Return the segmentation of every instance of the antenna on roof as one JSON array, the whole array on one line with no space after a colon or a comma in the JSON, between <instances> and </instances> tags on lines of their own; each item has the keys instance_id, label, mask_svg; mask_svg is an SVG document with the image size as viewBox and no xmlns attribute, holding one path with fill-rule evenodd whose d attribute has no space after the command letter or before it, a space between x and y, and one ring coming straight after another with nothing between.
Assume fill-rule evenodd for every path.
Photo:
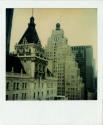
<instances>
[{"instance_id":1,"label":"antenna on roof","mask_svg":"<svg viewBox=\"0 0 103 125\"><path fill-rule=\"evenodd\" d=\"M33 16L33 7L32 9L32 18Z\"/></svg>"}]
</instances>

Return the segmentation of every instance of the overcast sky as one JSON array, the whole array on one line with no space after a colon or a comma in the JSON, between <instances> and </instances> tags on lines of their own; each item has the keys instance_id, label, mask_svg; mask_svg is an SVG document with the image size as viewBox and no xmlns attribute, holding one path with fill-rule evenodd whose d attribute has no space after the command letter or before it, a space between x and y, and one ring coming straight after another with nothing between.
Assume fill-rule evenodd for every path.
<instances>
[{"instance_id":1,"label":"overcast sky","mask_svg":"<svg viewBox=\"0 0 103 125\"><path fill-rule=\"evenodd\" d=\"M53 29L55 29L55 26L58 21L61 25L61 27L64 31L65 36L68 38L68 44L71 45L92 45L94 50L94 57L97 58L96 54L97 52L97 11L95 8L89 9L90 8L84 9L70 9L67 8L63 9L33 9L33 15L35 19L36 27L39 37L43 46L44 46L47 44L48 36L49 38L51 34ZM28 26L29 21L31 16L32 16L32 9L14 9L13 24L12 28L11 41L11 51L15 50L14 49L14 45L19 42L20 39Z\"/></svg>"}]
</instances>

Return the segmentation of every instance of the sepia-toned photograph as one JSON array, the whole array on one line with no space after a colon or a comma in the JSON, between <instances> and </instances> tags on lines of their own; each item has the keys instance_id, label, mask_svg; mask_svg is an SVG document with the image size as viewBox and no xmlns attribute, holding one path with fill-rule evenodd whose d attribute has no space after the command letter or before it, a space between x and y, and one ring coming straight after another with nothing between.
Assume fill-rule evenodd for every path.
<instances>
[{"instance_id":1,"label":"sepia-toned photograph","mask_svg":"<svg viewBox=\"0 0 103 125\"><path fill-rule=\"evenodd\" d=\"M97 56L97 8L7 8L6 11L6 86L5 84L6 90L6 100L50 100L93 100L97 100Z\"/></svg>"}]
</instances>

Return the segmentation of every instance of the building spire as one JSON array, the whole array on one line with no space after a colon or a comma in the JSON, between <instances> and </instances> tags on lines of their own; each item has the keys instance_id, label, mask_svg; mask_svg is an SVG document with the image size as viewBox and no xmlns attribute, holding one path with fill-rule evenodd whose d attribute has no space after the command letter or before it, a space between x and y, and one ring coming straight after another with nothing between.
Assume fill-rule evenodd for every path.
<instances>
[{"instance_id":1,"label":"building spire","mask_svg":"<svg viewBox=\"0 0 103 125\"><path fill-rule=\"evenodd\" d=\"M34 17L33 16L33 10L32 8L32 12L31 10L32 14L31 12L32 16L30 18L30 22L29 22L27 30L25 32L19 42L20 45L22 43L23 45L26 39L26 43L30 43L41 44L35 27L36 26Z\"/></svg>"},{"instance_id":2,"label":"building spire","mask_svg":"<svg viewBox=\"0 0 103 125\"><path fill-rule=\"evenodd\" d=\"M31 12L32 15L30 19L30 21L29 25L32 25L30 24L35 25L34 22L33 11L33 7L32 9L32 14Z\"/></svg>"}]
</instances>

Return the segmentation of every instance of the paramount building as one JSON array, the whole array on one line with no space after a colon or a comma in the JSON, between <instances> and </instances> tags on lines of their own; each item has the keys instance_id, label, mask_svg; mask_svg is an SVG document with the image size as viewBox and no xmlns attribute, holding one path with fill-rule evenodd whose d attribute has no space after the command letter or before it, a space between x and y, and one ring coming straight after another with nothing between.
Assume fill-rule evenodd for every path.
<instances>
[{"instance_id":1,"label":"paramount building","mask_svg":"<svg viewBox=\"0 0 103 125\"><path fill-rule=\"evenodd\" d=\"M68 40L67 39L64 35L64 31L60 28L60 24L58 22L56 25L56 29L52 31L52 34L48 40L47 46L46 46L44 51L35 28L34 17L30 17L30 22L27 29L18 43L15 47L15 54L11 54L7 55L6 60L6 100L55 100L60 99L73 100L77 100L84 99L84 84L82 78L81 76L80 78L80 69L78 68L78 64L75 60L75 57L71 50L71 48L68 44Z\"/></svg>"},{"instance_id":2,"label":"paramount building","mask_svg":"<svg viewBox=\"0 0 103 125\"><path fill-rule=\"evenodd\" d=\"M57 86L57 95L61 95L66 97L66 98L70 100L77 99L83 99L84 97L84 85L80 76L80 69L78 68L78 64L76 63L74 54L72 53L71 48L68 44L68 40L67 39L64 35L64 31L60 28L60 24L58 22L56 25L56 29L52 31L52 33L49 39L45 50L46 56L49 62L49 65L48 65L51 70L56 77L58 81Z\"/></svg>"}]
</instances>

